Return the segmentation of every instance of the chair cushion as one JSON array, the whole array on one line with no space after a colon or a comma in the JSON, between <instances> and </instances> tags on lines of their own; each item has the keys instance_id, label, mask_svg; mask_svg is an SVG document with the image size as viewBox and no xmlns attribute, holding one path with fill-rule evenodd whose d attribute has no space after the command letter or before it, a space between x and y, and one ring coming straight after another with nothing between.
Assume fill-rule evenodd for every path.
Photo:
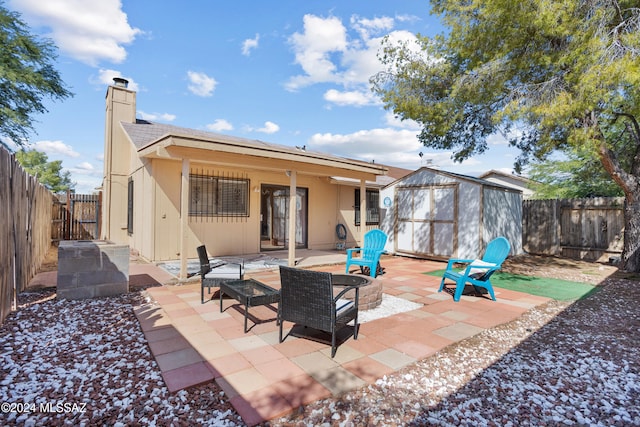
<instances>
[{"instance_id":1,"label":"chair cushion","mask_svg":"<svg viewBox=\"0 0 640 427\"><path fill-rule=\"evenodd\" d=\"M495 263L491 263L476 259L469 265L472 267L469 272L469 276L474 278L479 279L487 272L489 268L497 267ZM487 268L480 268L485 266ZM479 268L473 268L478 266Z\"/></svg>"},{"instance_id":2,"label":"chair cushion","mask_svg":"<svg viewBox=\"0 0 640 427\"><path fill-rule=\"evenodd\" d=\"M231 264L227 264L213 269L204 276L206 278L220 278L237 279L241 279L243 272L240 266Z\"/></svg>"},{"instance_id":3,"label":"chair cushion","mask_svg":"<svg viewBox=\"0 0 640 427\"><path fill-rule=\"evenodd\" d=\"M348 300L344 299L338 299L336 303L336 317L338 317L349 309L354 305L353 301Z\"/></svg>"}]
</instances>

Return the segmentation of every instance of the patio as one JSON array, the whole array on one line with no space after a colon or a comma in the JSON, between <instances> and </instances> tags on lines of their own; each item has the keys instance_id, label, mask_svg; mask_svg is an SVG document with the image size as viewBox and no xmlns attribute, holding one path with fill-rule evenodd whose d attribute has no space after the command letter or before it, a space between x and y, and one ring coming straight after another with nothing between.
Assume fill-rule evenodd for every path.
<instances>
[{"instance_id":1,"label":"patio","mask_svg":"<svg viewBox=\"0 0 640 427\"><path fill-rule=\"evenodd\" d=\"M516 318L531 308L549 300L545 298L496 288L497 302L484 298L463 296L460 302L454 303L450 294L437 292L440 279L423 273L444 268L446 263L402 257L386 256L382 263L387 273L380 277L384 294L421 304L421 308L362 323L358 340L350 339L340 345L334 358L330 358L330 345L290 336L279 345L276 321L276 306L251 307L248 334L243 332L244 308L234 300L224 299L224 312L220 313L218 299L201 304L199 280L178 286L150 287L147 291L153 302L136 308L135 312L169 390L176 391L215 380L227 395L235 409L248 425L254 425L290 412L301 405L358 388L430 355L449 345ZM336 273L343 273L345 256L336 252L310 252L303 252L298 266ZM252 278L279 289L278 269L247 271L246 278ZM132 265L132 275L147 271L150 276L168 278L172 276L156 267L147 265ZM285 332L293 326L287 323Z\"/></svg>"}]
</instances>

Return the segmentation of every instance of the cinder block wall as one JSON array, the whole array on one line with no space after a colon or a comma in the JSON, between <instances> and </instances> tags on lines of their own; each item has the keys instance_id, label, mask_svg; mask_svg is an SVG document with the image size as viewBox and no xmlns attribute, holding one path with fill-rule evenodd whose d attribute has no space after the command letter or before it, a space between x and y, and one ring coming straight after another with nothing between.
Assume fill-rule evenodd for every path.
<instances>
[{"instance_id":1,"label":"cinder block wall","mask_svg":"<svg viewBox=\"0 0 640 427\"><path fill-rule=\"evenodd\" d=\"M110 296L129 292L129 260L130 250L128 245L115 244L107 241L64 241L59 243L58 252L57 299L80 299Z\"/></svg>"}]
</instances>

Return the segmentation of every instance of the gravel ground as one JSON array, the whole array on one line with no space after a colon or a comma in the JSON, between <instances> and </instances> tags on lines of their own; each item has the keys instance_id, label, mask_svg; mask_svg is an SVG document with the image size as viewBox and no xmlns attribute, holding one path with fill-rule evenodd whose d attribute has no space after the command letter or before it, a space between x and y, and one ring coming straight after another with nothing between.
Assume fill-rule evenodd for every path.
<instances>
[{"instance_id":1,"label":"gravel ground","mask_svg":"<svg viewBox=\"0 0 640 427\"><path fill-rule=\"evenodd\" d=\"M640 426L640 314L638 308L640 289L637 281L612 277L602 282L600 292L577 303L552 302L532 310L513 322L486 331L362 388L339 397L315 402L267 425L308 426L324 425L347 426L374 425L477 425L500 426L519 425ZM57 301L51 288L20 294L20 309L9 316L0 328L0 425L195 425L242 426L242 422L218 387L211 384L172 394L168 392L131 308L146 301L143 290L121 297L79 301ZM567 279L580 273L596 283L595 275L610 273L589 264L579 268L557 270L553 276ZM527 263L517 262L524 269Z\"/></svg>"},{"instance_id":2,"label":"gravel ground","mask_svg":"<svg viewBox=\"0 0 640 427\"><path fill-rule=\"evenodd\" d=\"M515 321L484 332L379 380L374 384L348 394L339 399L329 399L313 403L296 414L277 420L273 423L301 426L326 425L503 426L565 426L627 426L640 425L640 318L637 303L640 299L640 290L636 282L609 279L598 294L572 305L567 302L552 302L530 311Z\"/></svg>"}]
</instances>

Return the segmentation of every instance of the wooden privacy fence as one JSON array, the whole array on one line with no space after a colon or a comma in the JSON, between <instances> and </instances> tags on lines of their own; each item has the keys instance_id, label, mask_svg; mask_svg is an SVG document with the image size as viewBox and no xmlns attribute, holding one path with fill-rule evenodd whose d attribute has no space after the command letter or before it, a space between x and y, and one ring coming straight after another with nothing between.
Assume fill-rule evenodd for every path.
<instances>
[{"instance_id":1,"label":"wooden privacy fence","mask_svg":"<svg viewBox=\"0 0 640 427\"><path fill-rule=\"evenodd\" d=\"M50 247L52 203L53 195L33 177L24 171L13 155L0 146L0 208L3 212L0 216L0 324L15 306L17 295L24 290L42 263Z\"/></svg>"},{"instance_id":2,"label":"wooden privacy fence","mask_svg":"<svg viewBox=\"0 0 640 427\"><path fill-rule=\"evenodd\" d=\"M69 193L60 195L54 197L52 209L52 232L51 237L53 242L57 244L60 240L88 240L97 239L100 234L100 225L101 193L88 195L86 194Z\"/></svg>"},{"instance_id":3,"label":"wooden privacy fence","mask_svg":"<svg viewBox=\"0 0 640 427\"><path fill-rule=\"evenodd\" d=\"M531 254L550 255L583 260L607 262L610 257L620 256L623 247L624 221L624 198L560 199L550 200L524 200L523 205L523 249Z\"/></svg>"}]
</instances>

